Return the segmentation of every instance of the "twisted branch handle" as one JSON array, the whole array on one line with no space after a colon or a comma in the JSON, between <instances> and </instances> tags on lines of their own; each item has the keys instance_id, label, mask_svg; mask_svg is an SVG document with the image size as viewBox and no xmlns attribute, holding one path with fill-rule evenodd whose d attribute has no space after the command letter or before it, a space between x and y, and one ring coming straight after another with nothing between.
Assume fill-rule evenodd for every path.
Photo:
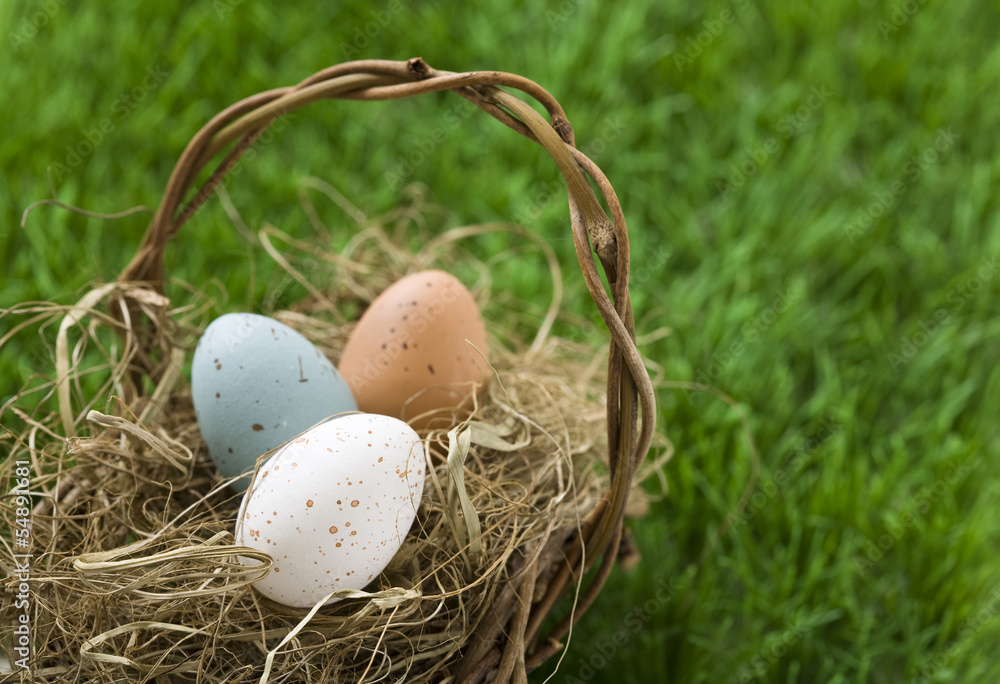
<instances>
[{"instance_id":1,"label":"twisted branch handle","mask_svg":"<svg viewBox=\"0 0 1000 684\"><path fill-rule=\"evenodd\" d=\"M492 621L479 627L468 643L455 679L462 682L480 682L499 665L494 681L518 680L562 647L558 641L592 604L612 569L620 541L625 507L633 476L651 444L655 421L655 397L650 379L636 348L633 315L628 289L629 245L625 220L619 200L604 173L575 146L573 130L560 104L542 87L522 76L494 71L459 73L434 70L418 57L408 61L362 60L333 66L316 73L295 86L266 91L237 102L214 117L191 140L173 170L160 205L134 258L119 277L121 281L144 282L157 292L163 288L165 246L211 194L240 157L276 118L320 99L387 100L446 90L454 91L513 130L544 147L556 163L568 187L570 216L576 253L588 289L611 335L607 394L610 488L583 526L582 533L567 540L549 537L527 567L518 570L495 601ZM575 609L540 642L541 623L570 581L588 570L603 556L600 567ZM202 187L180 206L202 169L230 144L231 148ZM534 107L499 86L517 89L537 101L548 112L548 122ZM592 254L596 252L612 289L610 298L602 283ZM612 215L607 217L590 184L594 181ZM136 370L154 375L152 366Z\"/></svg>"}]
</instances>

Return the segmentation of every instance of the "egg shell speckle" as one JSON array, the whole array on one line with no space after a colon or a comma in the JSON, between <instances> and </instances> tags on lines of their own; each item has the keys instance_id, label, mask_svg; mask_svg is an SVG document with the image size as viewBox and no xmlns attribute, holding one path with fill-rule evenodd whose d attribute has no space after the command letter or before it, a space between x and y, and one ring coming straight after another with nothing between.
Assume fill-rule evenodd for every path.
<instances>
[{"instance_id":1,"label":"egg shell speckle","mask_svg":"<svg viewBox=\"0 0 1000 684\"><path fill-rule=\"evenodd\" d=\"M211 323L199 341L192 364L192 395L200 430L215 464L224 478L233 477L253 470L258 457L331 415L357 409L357 405L346 383L329 359L301 334L274 319L256 314L235 313L221 316ZM234 490L245 491L249 479L233 482Z\"/></svg>"},{"instance_id":2,"label":"egg shell speckle","mask_svg":"<svg viewBox=\"0 0 1000 684\"><path fill-rule=\"evenodd\" d=\"M489 376L488 343L484 322L472 295L456 277L442 271L422 271L400 279L373 301L352 332L338 365L363 411L400 418L418 427L446 428L467 415L460 412L455 415L441 414L413 420L425 412L469 406L473 390L483 391Z\"/></svg>"},{"instance_id":3,"label":"egg shell speckle","mask_svg":"<svg viewBox=\"0 0 1000 684\"><path fill-rule=\"evenodd\" d=\"M336 589L362 589L379 575L401 546L419 508L425 477L426 463L424 447L414 430L399 420L379 415L355 414L319 425L278 451L263 464L251 489L246 492L235 530L236 543L267 552L275 561L271 572L253 585L266 597L291 607L310 607ZM240 563L253 566L256 561L241 556Z\"/></svg>"}]
</instances>

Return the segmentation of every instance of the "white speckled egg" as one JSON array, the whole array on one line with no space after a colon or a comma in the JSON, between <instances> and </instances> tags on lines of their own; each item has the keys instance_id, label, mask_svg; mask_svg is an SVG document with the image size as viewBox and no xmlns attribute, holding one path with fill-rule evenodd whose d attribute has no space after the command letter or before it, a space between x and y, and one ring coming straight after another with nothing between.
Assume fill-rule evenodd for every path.
<instances>
[{"instance_id":1,"label":"white speckled egg","mask_svg":"<svg viewBox=\"0 0 1000 684\"><path fill-rule=\"evenodd\" d=\"M264 551L275 559L271 572L253 585L266 597L291 607L311 607L335 589L363 589L383 570L401 546L419 508L425 476L426 461L423 445L415 431L399 419L373 414L354 414L318 425L274 454L263 464L251 489L246 493L234 534L237 544ZM240 556L240 562L252 566L256 561Z\"/></svg>"},{"instance_id":2,"label":"white speckled egg","mask_svg":"<svg viewBox=\"0 0 1000 684\"><path fill-rule=\"evenodd\" d=\"M326 356L298 332L271 318L251 313L231 313L217 318L208 327L197 345L192 366L192 395L200 430L215 464L225 479L252 471L258 457L326 418L338 413L357 410L357 405L346 383ZM244 491L249 483L247 478L232 483L235 490Z\"/></svg>"}]
</instances>

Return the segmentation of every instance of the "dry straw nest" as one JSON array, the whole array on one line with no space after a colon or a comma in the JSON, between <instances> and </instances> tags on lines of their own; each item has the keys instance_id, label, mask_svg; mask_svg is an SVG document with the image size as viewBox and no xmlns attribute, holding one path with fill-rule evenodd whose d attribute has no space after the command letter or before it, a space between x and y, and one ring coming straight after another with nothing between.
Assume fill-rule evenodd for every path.
<instances>
[{"instance_id":1,"label":"dry straw nest","mask_svg":"<svg viewBox=\"0 0 1000 684\"><path fill-rule=\"evenodd\" d=\"M4 434L4 475L13 488L3 500L4 652L12 664L22 657L15 625L29 615L29 680L52 682L122 682L526 681L526 674L560 651L572 626L588 610L623 551L623 517L636 481L660 464L643 463L654 436L654 389L637 349L628 288L629 254L625 221L615 193L598 167L574 147L573 131L559 104L543 89L523 77L497 72L449 73L413 61L358 61L327 68L295 86L259 93L224 110L199 131L182 154L136 256L117 281L91 289L75 306L25 305L4 313L8 337L34 327L55 332L55 378L35 384L4 407L0 418L24 428ZM190 301L177 306L162 295L164 247L200 205L220 188L220 181L252 143L279 117L318 99L385 100L444 90L453 91L550 152L567 183L573 236L584 280L611 335L607 347L598 351L548 334L558 312L560 275L549 250L556 296L530 345L503 338L492 360L496 372L472 419L451 431L423 431L430 462L422 505L405 544L385 572L364 591L342 591L345 600L307 612L273 604L251 589L263 570L239 564L237 554L271 561L265 554L234 545L232 531L240 502L214 470L200 435L182 366L207 318L208 298L192 288ZM256 237L276 261L312 293L289 310L273 313L337 359L352 326L339 312L363 309L386 286L407 272L461 261L479 268L480 283L473 287L482 304L490 295L489 267L459 247L460 238L497 228L533 239L518 227L477 226L431 236L416 254L404 250L402 235L421 221L421 198L413 195L401 208L375 222L360 218L361 230L339 254L325 246L319 217L307 210L318 232L315 244L297 241L268 225ZM549 119L501 86L525 93L546 109ZM96 376L107 380L98 392L83 390ZM198 174L227 148L214 173ZM605 290L593 256L595 252L610 286ZM604 195L606 214L590 182ZM329 187L312 183L345 204ZM93 410L112 396L105 413Z\"/></svg>"}]
</instances>

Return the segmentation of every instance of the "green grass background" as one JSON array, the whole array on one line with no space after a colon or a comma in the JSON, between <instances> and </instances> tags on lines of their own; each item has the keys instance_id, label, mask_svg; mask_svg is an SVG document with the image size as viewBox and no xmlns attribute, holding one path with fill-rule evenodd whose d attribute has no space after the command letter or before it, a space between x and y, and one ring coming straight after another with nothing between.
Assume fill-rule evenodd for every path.
<instances>
[{"instance_id":1,"label":"green grass background","mask_svg":"<svg viewBox=\"0 0 1000 684\"><path fill-rule=\"evenodd\" d=\"M495 69L528 75L561 99L584 147L603 136L614 139L589 148L617 188L632 234L635 307L644 331L668 325L673 334L642 347L670 380L709 382L733 396L747 412L762 458L760 483L745 514L696 567L701 552L738 501L751 475L751 456L736 414L719 400L681 390L661 390L658 420L677 446L667 473L670 495L633 527L644 561L631 572L616 571L588 618L576 630L556 682L987 682L1000 680L998 413L1000 46L996 3L567 1L562 3L514 2L481 9L441 2L237 3L5 2L0 7L0 306L36 299L70 303L89 283L111 279L126 264L148 220L141 215L106 223L44 206L18 227L22 210L32 201L52 195L46 173L106 118L115 128L54 185L56 198L94 211L156 205L173 164L189 137L212 115L234 101L264 89L288 85L327 65L353 58L423 57L434 67L459 70ZM384 174L441 127L448 134L410 178L426 184L431 198L454 211L456 222L498 221L528 212L558 175L542 152L482 114L453 123L446 116L459 97L445 94L394 103L317 103L298 114L230 187L233 201L253 228L267 221L305 239L312 234L295 194L301 177L316 174L373 215L401 201ZM257 249L252 258L259 270L249 292L248 244L231 226L216 199L182 233L167 262L179 280L220 279L233 298L223 308L258 304L275 270ZM550 242L565 266L568 307L595 322L583 335L599 342L597 323L575 269L563 195L548 204L529 225ZM2 349L0 391L7 396L32 372L49 373L40 340L27 335ZM512 292L526 300L548 295L543 269L502 267ZM133 103L119 98L141 85L150 68L168 73ZM324 218L349 237L349 222L331 204L318 200ZM501 250L503 241L482 241L482 249Z\"/></svg>"}]
</instances>

